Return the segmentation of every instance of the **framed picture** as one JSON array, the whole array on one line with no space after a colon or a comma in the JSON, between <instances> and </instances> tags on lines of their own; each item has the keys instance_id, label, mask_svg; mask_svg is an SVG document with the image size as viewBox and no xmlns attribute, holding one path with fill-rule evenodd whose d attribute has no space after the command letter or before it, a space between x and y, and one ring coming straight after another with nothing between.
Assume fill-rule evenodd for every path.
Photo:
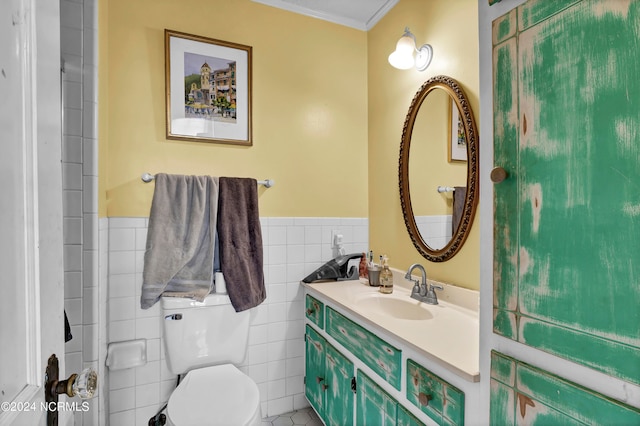
<instances>
[{"instance_id":1,"label":"framed picture","mask_svg":"<svg viewBox=\"0 0 640 426\"><path fill-rule=\"evenodd\" d=\"M165 29L165 73L166 95L166 138L171 139L243 145L252 145L252 110L251 106L252 62L252 47L229 42L173 31Z\"/></svg>"},{"instance_id":2,"label":"framed picture","mask_svg":"<svg viewBox=\"0 0 640 426\"><path fill-rule=\"evenodd\" d=\"M448 162L458 161L467 162L467 145L465 132L456 103L450 98L449 107L450 112L449 129L448 158Z\"/></svg>"}]
</instances>

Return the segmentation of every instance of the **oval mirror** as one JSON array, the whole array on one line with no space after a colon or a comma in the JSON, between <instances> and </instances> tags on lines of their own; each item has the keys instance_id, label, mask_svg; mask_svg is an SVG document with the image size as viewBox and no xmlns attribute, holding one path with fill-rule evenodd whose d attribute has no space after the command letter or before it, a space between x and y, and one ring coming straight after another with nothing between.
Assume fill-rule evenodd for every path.
<instances>
[{"instance_id":1,"label":"oval mirror","mask_svg":"<svg viewBox=\"0 0 640 426\"><path fill-rule=\"evenodd\" d=\"M448 260L459 251L468 235L476 211L478 192L478 137L473 113L465 93L454 79L446 76L437 76L429 79L418 91L411 102L405 121L400 149L399 174L400 197L404 219L409 235L415 247L428 261L440 262Z\"/></svg>"}]
</instances>

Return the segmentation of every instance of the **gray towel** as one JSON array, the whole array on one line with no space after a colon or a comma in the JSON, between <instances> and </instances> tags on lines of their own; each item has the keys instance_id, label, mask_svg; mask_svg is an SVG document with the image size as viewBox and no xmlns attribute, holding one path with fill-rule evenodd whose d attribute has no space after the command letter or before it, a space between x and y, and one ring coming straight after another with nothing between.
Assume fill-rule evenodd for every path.
<instances>
[{"instance_id":1,"label":"gray towel","mask_svg":"<svg viewBox=\"0 0 640 426\"><path fill-rule=\"evenodd\" d=\"M218 179L207 176L190 176L157 174L149 221L144 264L141 303L142 309L150 308L158 301L161 295L192 298L202 302L213 287L214 244L217 218L218 188Z\"/></svg>"},{"instance_id":2,"label":"gray towel","mask_svg":"<svg viewBox=\"0 0 640 426\"><path fill-rule=\"evenodd\" d=\"M452 218L452 236L454 236L459 226L461 221L465 203L466 197L466 187L455 186L454 188L453 199L452 211L453 209Z\"/></svg>"},{"instance_id":3,"label":"gray towel","mask_svg":"<svg viewBox=\"0 0 640 426\"><path fill-rule=\"evenodd\" d=\"M258 208L257 183L256 179L242 178L233 178L219 177L218 234L221 269L224 275L227 289L232 304L237 312L243 311L259 305L266 297L266 292L264 284L262 236Z\"/></svg>"}]
</instances>

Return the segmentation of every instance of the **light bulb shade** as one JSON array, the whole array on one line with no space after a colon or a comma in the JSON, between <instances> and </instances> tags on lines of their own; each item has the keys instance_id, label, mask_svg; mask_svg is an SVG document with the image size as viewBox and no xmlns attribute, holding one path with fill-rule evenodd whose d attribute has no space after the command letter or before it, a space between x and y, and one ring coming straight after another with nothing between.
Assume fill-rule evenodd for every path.
<instances>
[{"instance_id":1,"label":"light bulb shade","mask_svg":"<svg viewBox=\"0 0 640 426\"><path fill-rule=\"evenodd\" d=\"M396 50L389 55L388 60L391 65L396 68L404 70L409 69L413 67L415 62L414 61L412 53L407 53L399 52Z\"/></svg>"},{"instance_id":2,"label":"light bulb shade","mask_svg":"<svg viewBox=\"0 0 640 426\"><path fill-rule=\"evenodd\" d=\"M414 67L419 71L424 71L430 64L433 54L432 48L430 45L426 44L417 49L415 37L409 30L407 26L404 34L397 42L395 51L390 54L388 58L389 63L395 68L405 70ZM417 54L414 60L414 52Z\"/></svg>"},{"instance_id":3,"label":"light bulb shade","mask_svg":"<svg viewBox=\"0 0 640 426\"><path fill-rule=\"evenodd\" d=\"M404 35L397 42L395 51L401 53L411 55L414 51L416 46L413 38L408 35Z\"/></svg>"}]
</instances>

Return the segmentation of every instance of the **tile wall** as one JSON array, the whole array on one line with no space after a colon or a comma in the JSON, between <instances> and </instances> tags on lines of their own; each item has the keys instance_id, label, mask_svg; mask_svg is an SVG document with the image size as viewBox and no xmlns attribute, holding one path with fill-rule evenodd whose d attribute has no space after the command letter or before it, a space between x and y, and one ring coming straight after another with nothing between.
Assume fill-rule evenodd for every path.
<instances>
[{"instance_id":1,"label":"tile wall","mask_svg":"<svg viewBox=\"0 0 640 426\"><path fill-rule=\"evenodd\" d=\"M416 216L415 218L418 229L423 238L429 247L436 249L443 248L452 239L452 215L430 215L426 216Z\"/></svg>"},{"instance_id":2,"label":"tile wall","mask_svg":"<svg viewBox=\"0 0 640 426\"><path fill-rule=\"evenodd\" d=\"M99 331L98 274L97 157L97 128L96 124L97 104L97 19L96 0L60 0L62 80L63 142L62 146L63 182L65 310L69 320L73 337L65 346L65 377L74 372L79 373L84 367L92 366L100 371L98 351ZM99 424L99 409L101 398L90 400L91 408L87 413L75 412L75 423L85 425Z\"/></svg>"},{"instance_id":3,"label":"tile wall","mask_svg":"<svg viewBox=\"0 0 640 426\"><path fill-rule=\"evenodd\" d=\"M368 220L364 218L261 218L264 246L264 263L267 300L254 310L247 356L240 368L258 384L261 395L263 416L273 416L307 406L303 386L304 364L304 314L302 292L299 281L318 267L336 255L331 246L332 231L339 231L343 236L345 253L361 252L368 250ZM104 246L103 240L108 240L107 254L101 253L101 264L108 261L108 271L103 272L108 283L107 315L108 319L108 343L143 338L147 340L147 365L126 370L108 372L109 424L145 425L165 402L175 386L176 379L167 369L164 354L159 303L147 310L140 309L139 299L141 289L143 260L148 220L144 218L110 218L100 220L101 251Z\"/></svg>"}]
</instances>

